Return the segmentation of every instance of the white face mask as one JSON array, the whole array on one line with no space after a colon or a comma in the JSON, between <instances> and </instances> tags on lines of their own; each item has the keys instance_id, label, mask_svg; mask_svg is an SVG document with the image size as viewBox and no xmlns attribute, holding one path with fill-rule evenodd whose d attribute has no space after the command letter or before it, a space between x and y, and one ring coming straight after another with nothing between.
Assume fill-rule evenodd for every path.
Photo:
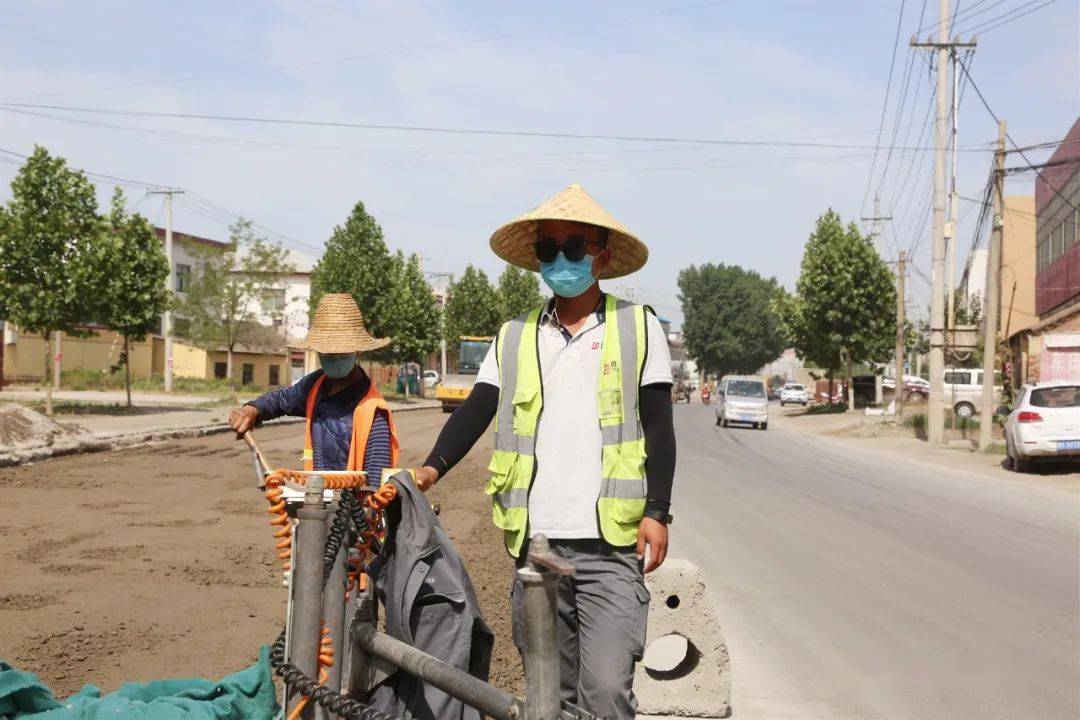
<instances>
[{"instance_id":1,"label":"white face mask","mask_svg":"<svg viewBox=\"0 0 1080 720\"><path fill-rule=\"evenodd\" d=\"M332 379L340 379L349 375L356 363L357 357L356 353L336 354L325 354L320 353L319 358L320 364L325 374Z\"/></svg>"}]
</instances>

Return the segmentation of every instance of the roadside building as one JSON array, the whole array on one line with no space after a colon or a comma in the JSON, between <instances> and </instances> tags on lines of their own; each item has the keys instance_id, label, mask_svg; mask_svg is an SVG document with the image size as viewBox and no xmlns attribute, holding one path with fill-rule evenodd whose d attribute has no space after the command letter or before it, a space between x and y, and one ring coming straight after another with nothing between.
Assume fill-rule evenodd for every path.
<instances>
[{"instance_id":1,"label":"roadside building","mask_svg":"<svg viewBox=\"0 0 1080 720\"><path fill-rule=\"evenodd\" d=\"M234 353L234 379L244 385L263 388L287 384L303 374L305 363L304 353L287 353L288 343L303 337L307 330L307 310L310 293L310 274L315 260L290 250L289 259L296 271L284 278L281 286L251 309L264 325L281 328L281 340L262 347L237 347ZM123 343L119 336L99 326L88 325L84 328L94 334L80 339L60 334L57 360L61 371L84 370L102 374L119 365ZM46 341L39 335L22 332L9 323L4 323L3 333L4 353L3 378L6 383L44 381ZM173 231L173 261L169 280L172 291L182 298L190 285L193 273L198 271L199 250L224 250L228 244L212 239ZM173 369L175 378L222 379L226 377L226 348L202 349L177 339L173 346ZM133 379L146 379L164 374L165 361L163 336L155 334L132 345L130 366ZM185 318L175 317L176 332L182 335ZM164 242L165 229L155 228L156 235Z\"/></svg>"},{"instance_id":2,"label":"roadside building","mask_svg":"<svg viewBox=\"0 0 1080 720\"><path fill-rule=\"evenodd\" d=\"M669 331L665 334L668 340L669 352L671 359L672 375L674 379L692 380L698 377L698 368L695 361L689 357L683 335L680 331ZM667 325L670 327L670 320Z\"/></svg>"},{"instance_id":3,"label":"roadside building","mask_svg":"<svg viewBox=\"0 0 1080 720\"><path fill-rule=\"evenodd\" d=\"M1034 218L1034 243L1028 246L1034 257L1034 318L1026 317L1022 309L1011 319L1007 310L1003 313L1004 323L1011 323L1008 338L1017 384L1030 381L1080 378L1080 235L1080 119L1078 119L1035 181ZM1003 306L1013 297L1006 268L1007 254L1003 252L1002 296ZM1031 269L1027 261L1017 257L1018 249L1013 249L1014 270L1017 276ZM1029 318L1031 324L1020 331L1015 328ZM1021 294L1022 281L1016 278L1017 294ZM1020 297L1021 308L1028 298ZM1007 213L1006 237L1009 229Z\"/></svg>"}]
</instances>

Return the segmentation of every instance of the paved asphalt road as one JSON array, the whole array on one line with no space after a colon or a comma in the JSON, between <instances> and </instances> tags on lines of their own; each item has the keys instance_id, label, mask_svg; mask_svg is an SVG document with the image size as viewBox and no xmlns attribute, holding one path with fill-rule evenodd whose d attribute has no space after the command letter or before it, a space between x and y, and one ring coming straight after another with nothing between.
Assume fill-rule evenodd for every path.
<instances>
[{"instance_id":1,"label":"paved asphalt road","mask_svg":"<svg viewBox=\"0 0 1080 720\"><path fill-rule=\"evenodd\" d=\"M678 405L675 417L679 452L671 555L691 559L706 570L732 657L734 718L1080 718L1080 515L1075 497L1027 483L1008 482L958 470L931 471L923 464L893 464L872 456L852 457L836 444L804 435L774 419L768 431L715 427L711 406Z\"/></svg>"}]
</instances>

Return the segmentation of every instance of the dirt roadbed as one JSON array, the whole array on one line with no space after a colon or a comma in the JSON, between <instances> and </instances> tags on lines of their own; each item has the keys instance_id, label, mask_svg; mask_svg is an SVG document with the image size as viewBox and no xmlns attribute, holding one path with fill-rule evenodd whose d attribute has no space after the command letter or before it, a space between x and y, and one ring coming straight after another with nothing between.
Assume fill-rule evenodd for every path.
<instances>
[{"instance_id":1,"label":"dirt roadbed","mask_svg":"<svg viewBox=\"0 0 1080 720\"><path fill-rule=\"evenodd\" d=\"M173 441L115 452L59 458L29 466L0 469L0 512L3 518L3 574L0 580L0 656L18 667L38 673L63 698L90 682L109 692L124 682L179 676L219 677L255 661L260 645L273 641L282 626L285 601L280 569L274 557L263 497L256 490L246 448L227 434ZM428 495L442 507L441 521L465 558L487 619L497 635L492 680L509 691L521 691L521 665L510 641L508 598L512 564L490 519L490 507L483 491L490 441L486 440ZM445 418L438 410L403 413L397 420L403 447L402 464L410 467L423 460ZM302 427L295 425L260 429L259 440L270 462L291 468L298 464Z\"/></svg>"}]
</instances>

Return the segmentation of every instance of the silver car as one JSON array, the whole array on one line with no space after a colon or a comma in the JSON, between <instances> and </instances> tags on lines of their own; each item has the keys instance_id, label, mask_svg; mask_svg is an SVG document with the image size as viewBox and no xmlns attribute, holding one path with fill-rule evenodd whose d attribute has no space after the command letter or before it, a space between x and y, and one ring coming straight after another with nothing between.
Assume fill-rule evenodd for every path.
<instances>
[{"instance_id":1,"label":"silver car","mask_svg":"<svg viewBox=\"0 0 1080 720\"><path fill-rule=\"evenodd\" d=\"M715 412L716 412L716 424L722 427L728 427L729 423L746 423L763 430L767 429L769 402L764 382L758 377L750 376L727 376L722 379L717 392Z\"/></svg>"}]
</instances>

